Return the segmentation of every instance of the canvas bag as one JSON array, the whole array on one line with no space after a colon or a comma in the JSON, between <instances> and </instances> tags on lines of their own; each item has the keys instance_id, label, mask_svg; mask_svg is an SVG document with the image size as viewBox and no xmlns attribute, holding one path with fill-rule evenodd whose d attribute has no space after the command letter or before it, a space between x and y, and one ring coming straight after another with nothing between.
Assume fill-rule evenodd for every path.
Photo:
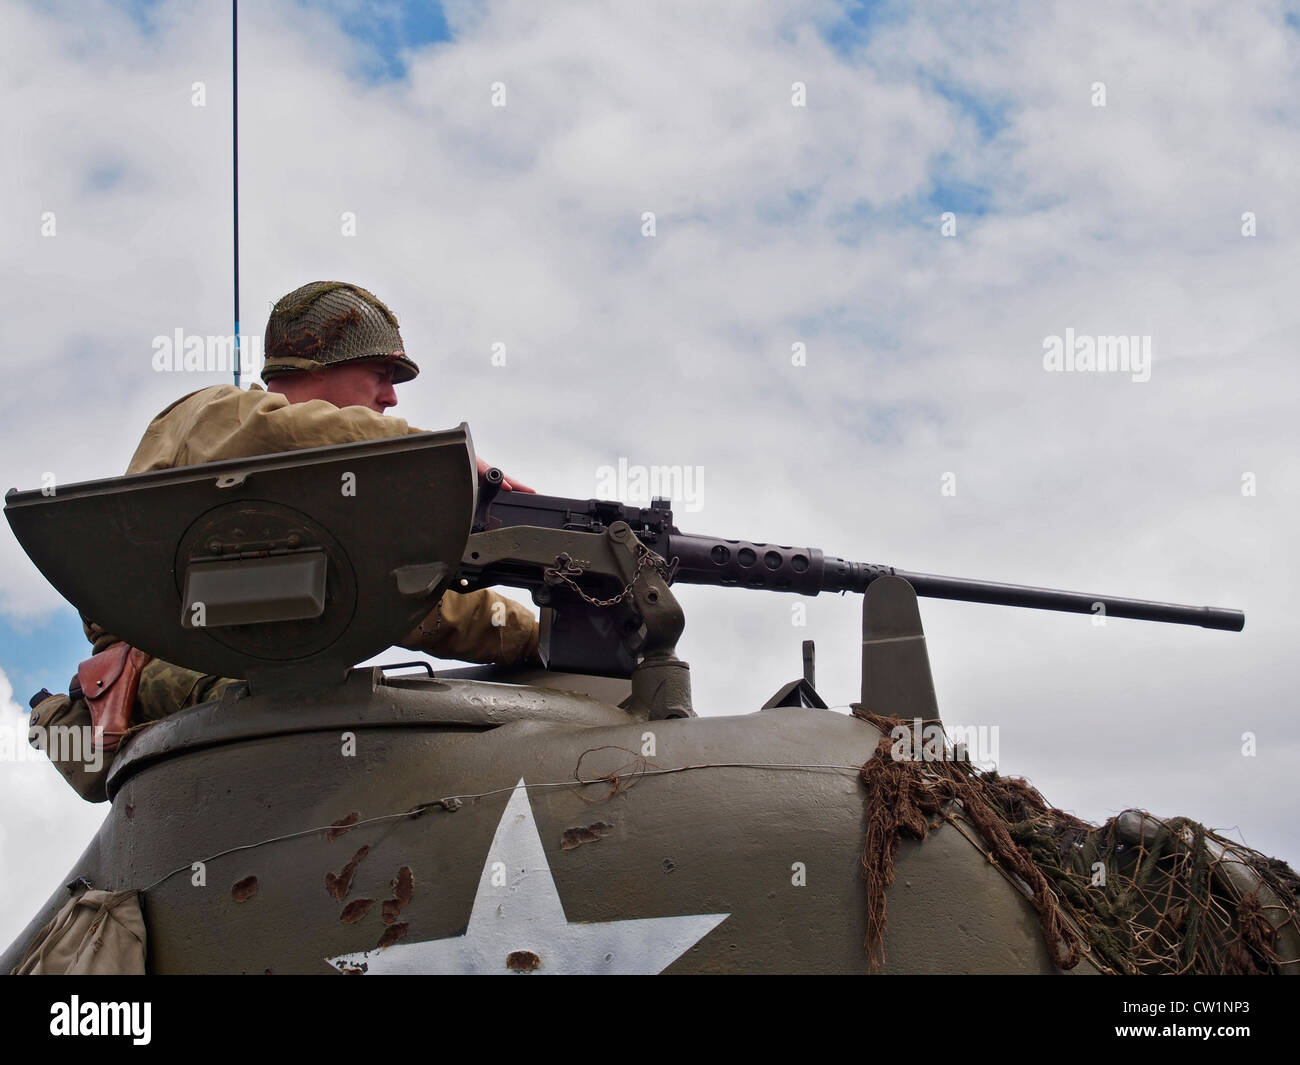
<instances>
[{"instance_id":1,"label":"canvas bag","mask_svg":"<svg viewBox=\"0 0 1300 1065\"><path fill-rule=\"evenodd\" d=\"M134 890L111 892L90 888L68 901L36 937L10 975L145 975L145 926L138 892Z\"/></svg>"}]
</instances>

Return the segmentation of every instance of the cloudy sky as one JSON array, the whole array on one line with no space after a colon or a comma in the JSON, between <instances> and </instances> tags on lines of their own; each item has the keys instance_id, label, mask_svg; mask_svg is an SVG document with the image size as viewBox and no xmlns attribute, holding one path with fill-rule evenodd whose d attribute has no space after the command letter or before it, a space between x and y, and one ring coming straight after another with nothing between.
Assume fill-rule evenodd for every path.
<instances>
[{"instance_id":1,"label":"cloudy sky","mask_svg":"<svg viewBox=\"0 0 1300 1065\"><path fill-rule=\"evenodd\" d=\"M605 465L699 467L698 511L678 514L687 531L822 547L831 554L930 572L1246 610L1244 633L922 600L940 708L948 723L997 725L1002 771L1028 777L1054 804L1099 822L1130 806L1192 818L1299 865L1297 687L1297 388L1300 17L1288 3L925 4L790 2L478 4L277 0L244 6L240 20L241 285L245 332L260 333L272 302L309 279L351 279L392 305L422 377L401 389L396 413L429 430L469 421L481 454L542 492L590 497ZM231 333L230 5L216 2L3 2L0 65L4 105L0 489L119 475L150 418L183 393L228 380L227 374L154 370L154 337ZM800 670L800 640L817 640L819 689L841 708L858 696L860 597L806 599L806 626L778 594L684 587L685 639L700 714L748 714ZM107 809L82 803L45 763L0 762L0 946L16 934L73 865ZM27 695L42 685L61 690L87 649L74 613L27 560L4 525L0 530L0 721L24 732ZM1152 355L1145 373L1045 369L1045 345L1073 337L1140 336Z\"/></svg>"}]
</instances>

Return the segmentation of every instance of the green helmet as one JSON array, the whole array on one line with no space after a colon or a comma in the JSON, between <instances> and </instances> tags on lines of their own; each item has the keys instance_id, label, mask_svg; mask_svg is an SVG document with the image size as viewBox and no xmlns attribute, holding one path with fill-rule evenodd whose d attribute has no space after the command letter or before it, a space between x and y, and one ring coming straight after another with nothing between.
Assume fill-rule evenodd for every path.
<instances>
[{"instance_id":1,"label":"green helmet","mask_svg":"<svg viewBox=\"0 0 1300 1065\"><path fill-rule=\"evenodd\" d=\"M395 316L375 295L360 286L334 281L318 281L302 286L280 299L272 310L264 335L265 359L261 375L264 381L286 374L323 368L356 360L382 358L394 361L394 384L412 380L419 372L418 366L406 356Z\"/></svg>"}]
</instances>

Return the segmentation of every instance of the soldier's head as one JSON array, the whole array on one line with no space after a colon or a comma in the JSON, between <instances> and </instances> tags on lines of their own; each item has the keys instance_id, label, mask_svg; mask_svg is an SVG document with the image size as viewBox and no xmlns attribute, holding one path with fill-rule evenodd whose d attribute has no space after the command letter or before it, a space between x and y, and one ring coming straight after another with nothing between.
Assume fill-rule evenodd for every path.
<instances>
[{"instance_id":1,"label":"soldier's head","mask_svg":"<svg viewBox=\"0 0 1300 1065\"><path fill-rule=\"evenodd\" d=\"M417 365L406 356L396 318L383 302L362 287L340 282L312 282L284 296L273 308L265 333L265 360L261 374L270 391L284 394L292 403L321 398L339 407L361 405L380 412L397 403L394 385L413 379L419 372Z\"/></svg>"}]
</instances>

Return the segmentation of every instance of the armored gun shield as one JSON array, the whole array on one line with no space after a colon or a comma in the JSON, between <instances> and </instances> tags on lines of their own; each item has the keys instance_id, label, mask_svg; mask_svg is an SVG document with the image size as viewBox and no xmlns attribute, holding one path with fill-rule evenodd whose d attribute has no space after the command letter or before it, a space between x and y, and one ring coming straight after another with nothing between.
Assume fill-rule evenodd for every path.
<instances>
[{"instance_id":1,"label":"armored gun shield","mask_svg":"<svg viewBox=\"0 0 1300 1065\"><path fill-rule=\"evenodd\" d=\"M458 429L221 462L59 487L54 493L9 491L4 511L20 544L51 584L87 617L151 655L207 674L248 679L253 686L341 680L348 667L392 645L424 617L454 576L469 535L476 497L475 459L467 425Z\"/></svg>"}]
</instances>

